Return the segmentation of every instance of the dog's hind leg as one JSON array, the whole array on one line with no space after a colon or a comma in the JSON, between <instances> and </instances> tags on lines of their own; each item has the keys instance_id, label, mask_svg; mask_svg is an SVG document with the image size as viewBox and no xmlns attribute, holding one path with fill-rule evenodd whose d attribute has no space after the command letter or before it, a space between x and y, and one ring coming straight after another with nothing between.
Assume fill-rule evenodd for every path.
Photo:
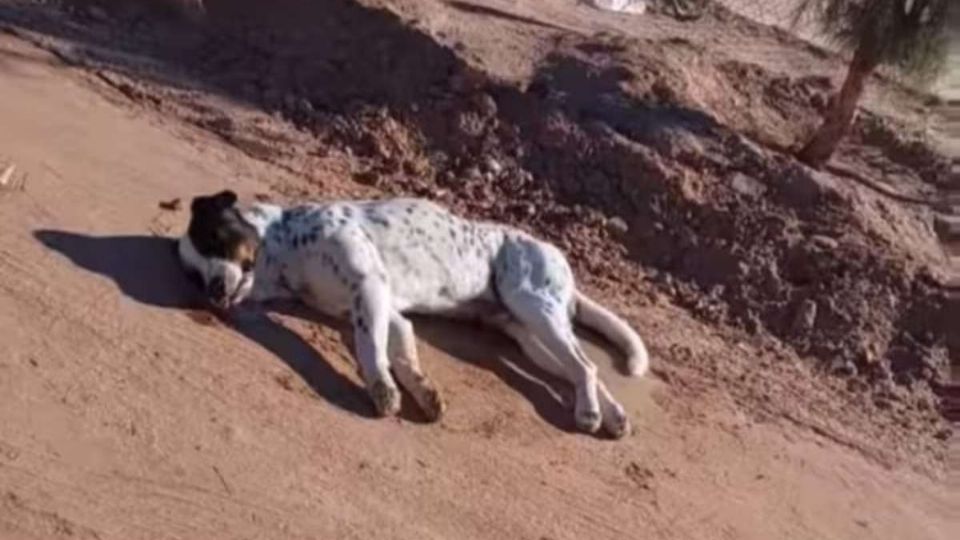
<instances>
[{"instance_id":1,"label":"dog's hind leg","mask_svg":"<svg viewBox=\"0 0 960 540\"><path fill-rule=\"evenodd\" d=\"M575 287L573 274L564 256L556 247L518 233L506 239L494 262L495 286L501 301L511 314L531 332L561 364L576 388L575 422L581 430L592 433L600 429L603 418L600 407L597 368L583 351L574 332L572 317L574 311Z\"/></svg>"},{"instance_id":2,"label":"dog's hind leg","mask_svg":"<svg viewBox=\"0 0 960 540\"><path fill-rule=\"evenodd\" d=\"M501 295L510 312L532 332L553 356L559 360L576 388L575 422L581 430L592 433L601 427L602 417L598 396L597 368L582 350L574 334L570 319L561 303L530 290L517 289L507 292L501 291Z\"/></svg>"},{"instance_id":3,"label":"dog's hind leg","mask_svg":"<svg viewBox=\"0 0 960 540\"><path fill-rule=\"evenodd\" d=\"M522 324L511 318L501 318L490 322L516 342L527 357L540 368L554 376L567 380L572 381L570 372L552 354L540 340L536 337ZM597 379L598 395L603 416L603 427L613 438L621 438L630 432L629 420L623 408L613 397L601 380Z\"/></svg>"},{"instance_id":4,"label":"dog's hind leg","mask_svg":"<svg viewBox=\"0 0 960 540\"><path fill-rule=\"evenodd\" d=\"M401 385L410 393L429 421L435 421L439 419L445 410L445 404L433 383L423 372L420 365L415 336L412 323L399 312L394 311L390 319L389 344L389 355L394 374Z\"/></svg>"}]
</instances>

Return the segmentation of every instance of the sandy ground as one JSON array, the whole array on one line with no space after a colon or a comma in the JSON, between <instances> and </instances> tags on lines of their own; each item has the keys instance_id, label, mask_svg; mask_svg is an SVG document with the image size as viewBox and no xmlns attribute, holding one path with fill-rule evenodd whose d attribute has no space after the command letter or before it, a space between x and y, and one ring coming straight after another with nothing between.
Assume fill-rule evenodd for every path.
<instances>
[{"instance_id":1,"label":"sandy ground","mask_svg":"<svg viewBox=\"0 0 960 540\"><path fill-rule=\"evenodd\" d=\"M955 536L958 516L956 484L905 465L885 465L857 450L781 419L758 420L720 390L679 385L655 377L633 382L617 376L601 348L589 348L601 360L603 376L634 416L635 435L617 443L570 433L564 387L528 372L524 361L503 338L460 325L418 320L424 363L449 400L449 414L439 425L422 424L412 411L395 420L374 420L340 334L295 317L248 312L231 329L193 310L192 292L177 272L168 236L183 230L187 212L160 209L157 203L229 186L248 198L279 182L297 185L302 179L246 155L207 133L135 106L101 82L10 35L0 34L0 160L17 164L17 175L0 195L0 537L13 540L39 538L284 538L759 539L782 538L945 539ZM668 304L648 309L644 334L657 334L673 323L697 331L701 350L729 346ZM744 345L740 355L760 354Z\"/></svg>"}]
</instances>

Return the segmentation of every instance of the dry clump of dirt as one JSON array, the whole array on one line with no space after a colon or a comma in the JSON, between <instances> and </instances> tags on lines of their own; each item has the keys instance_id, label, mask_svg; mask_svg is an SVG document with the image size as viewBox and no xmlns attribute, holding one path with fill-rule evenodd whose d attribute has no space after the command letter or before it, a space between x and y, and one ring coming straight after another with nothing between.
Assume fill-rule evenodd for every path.
<instances>
[{"instance_id":1,"label":"dry clump of dirt","mask_svg":"<svg viewBox=\"0 0 960 540\"><path fill-rule=\"evenodd\" d=\"M865 410L876 410L935 446L949 433L941 422L935 392L945 381L950 360L960 358L957 342L949 342L948 315L958 309L939 282L937 247L928 207L906 205L830 173L811 171L783 152L815 126L832 89L827 78L790 78L730 59L679 38L640 41L609 35L560 35L532 78L521 85L500 83L388 13L347 2L311 3L288 0L278 7L249 2L206 2L206 26L190 27L132 16L109 27L111 39L177 68L204 87L275 116L277 134L255 122L202 105L189 90L143 85L138 99L181 112L260 157L289 162L293 153L343 156L359 189L430 197L468 215L515 224L553 240L569 252L581 277L629 303L641 305L667 297L718 327L763 339L771 336L840 379ZM945 160L920 141L907 139L883 121L866 117L838 159L873 174L893 166L918 197L947 182ZM758 400L776 402L757 385ZM864 147L878 150L865 158Z\"/></svg>"}]
</instances>

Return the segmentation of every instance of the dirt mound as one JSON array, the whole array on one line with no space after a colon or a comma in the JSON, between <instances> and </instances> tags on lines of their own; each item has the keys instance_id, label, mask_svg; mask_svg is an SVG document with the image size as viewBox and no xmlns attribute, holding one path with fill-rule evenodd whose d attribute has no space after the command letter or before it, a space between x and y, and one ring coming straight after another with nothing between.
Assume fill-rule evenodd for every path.
<instances>
[{"instance_id":1,"label":"dirt mound","mask_svg":"<svg viewBox=\"0 0 960 540\"><path fill-rule=\"evenodd\" d=\"M949 353L947 349L947 298L926 266L940 263L929 210L899 206L850 186L846 180L804 168L790 158L750 141L784 149L815 125L830 87L826 79L774 77L760 68L721 58L679 41L631 43L602 36L561 40L525 88L497 84L442 49L426 54L407 52L418 37L381 34L374 52L359 54L372 60L330 74L337 62L311 54L322 45L287 41L259 27L251 39L216 33L201 68L208 73L218 65L227 73L245 71L223 59L226 50L242 59L265 58L248 49L285 51L265 59L259 69L262 103L362 159L356 180L393 193L411 193L438 199L471 215L519 224L549 237L573 252L583 273L629 286L639 275L635 260L658 288L711 323L733 323L750 333L770 332L837 375L851 378L850 389L869 392L878 405L935 414L935 400L929 390L945 380ZM911 151L884 154L915 177L934 184L944 176L943 159L929 161L930 150L866 123L860 132L867 143ZM419 67L413 85L387 83L414 63ZM338 84L303 85L297 78L313 75ZM317 72L307 68L312 62L325 66Z\"/></svg>"},{"instance_id":2,"label":"dirt mound","mask_svg":"<svg viewBox=\"0 0 960 540\"><path fill-rule=\"evenodd\" d=\"M55 1L0 1L0 166L17 166L0 198L0 538L187 538L565 538L949 539L955 487L947 482L946 427L928 390L959 335L943 325L960 317L958 302L939 294L940 260L926 205L940 179L916 171L917 156L899 116L870 98L868 104L890 134L848 144L828 172L813 174L782 152L815 118L840 63L754 24L712 11L686 23L666 16L621 17L565 0L504 0L209 1L207 18L186 24L127 1L112 9L61 9ZM633 435L612 443L576 433L569 412L574 389L537 371L504 336L471 325L425 319L415 321L422 362L451 404L443 420L432 424L405 408L395 420L375 419L351 354L349 330L286 306L252 306L224 321L196 311L195 291L179 269L170 239L186 227L189 197L228 186L248 201L423 194L469 214L511 222L553 239L569 250L583 288L630 320L651 347L653 375L639 380L617 375L614 358L585 332L584 347L634 422Z\"/></svg>"},{"instance_id":3,"label":"dirt mound","mask_svg":"<svg viewBox=\"0 0 960 540\"><path fill-rule=\"evenodd\" d=\"M934 392L945 380L950 359L960 357L947 325L955 305L939 282L943 260L927 206L902 204L880 191L834 174L809 170L784 153L816 125L832 88L827 78L781 76L684 38L630 39L610 34L557 34L526 79L498 81L456 47L447 48L390 12L345 1L264 3L205 1L207 17L201 27L158 22L134 13L109 24L111 42L176 67L189 79L300 128L272 137L261 119L249 121L196 101L188 90L124 81L135 100L161 92L156 101L257 155L303 167L315 153L343 152L358 183L387 192L432 197L469 215L514 223L552 239L571 252L581 274L596 285L623 292L627 301L648 302L662 293L706 321L753 335L772 335L802 355L815 358L823 370L848 379L847 389L925 436L942 435ZM934 187L946 183L945 159L917 140L907 140L883 121L868 115L837 160L861 176L880 177L910 198L932 197ZM91 48L80 53L84 61L117 69L117 57L97 56L99 43L83 34Z\"/></svg>"}]
</instances>

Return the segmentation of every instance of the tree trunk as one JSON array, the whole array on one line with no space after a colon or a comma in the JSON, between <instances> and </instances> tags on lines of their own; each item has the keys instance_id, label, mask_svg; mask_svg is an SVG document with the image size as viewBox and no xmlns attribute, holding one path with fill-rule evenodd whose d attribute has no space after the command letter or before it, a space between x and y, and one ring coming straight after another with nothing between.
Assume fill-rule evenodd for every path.
<instances>
[{"instance_id":1,"label":"tree trunk","mask_svg":"<svg viewBox=\"0 0 960 540\"><path fill-rule=\"evenodd\" d=\"M850 65L843 85L828 111L824 114L823 121L811 139L796 156L802 161L815 168L820 168L829 160L852 123L859 100L863 92L866 81L878 64L868 50L873 48L862 43L858 48Z\"/></svg>"}]
</instances>

